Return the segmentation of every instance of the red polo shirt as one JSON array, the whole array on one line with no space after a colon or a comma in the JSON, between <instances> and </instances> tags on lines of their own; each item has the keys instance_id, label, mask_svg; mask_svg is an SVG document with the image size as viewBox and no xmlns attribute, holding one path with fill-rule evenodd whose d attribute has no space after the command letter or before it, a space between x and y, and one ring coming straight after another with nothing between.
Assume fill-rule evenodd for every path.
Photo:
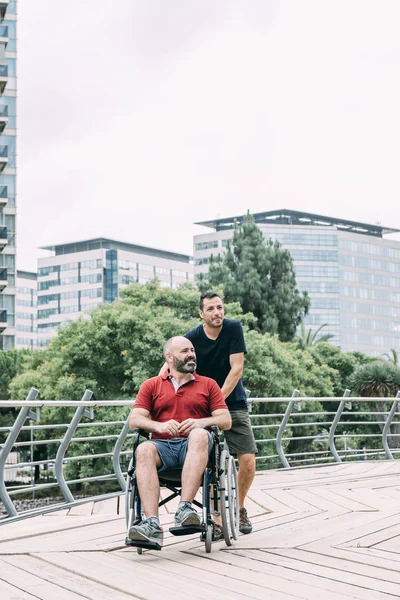
<instances>
[{"instance_id":1,"label":"red polo shirt","mask_svg":"<svg viewBox=\"0 0 400 600\"><path fill-rule=\"evenodd\" d=\"M179 387L176 391L170 377L168 369L160 376L150 378L142 384L133 407L148 410L153 421L164 422L172 419L181 422L189 418L197 419L210 417L213 411L220 409L228 409L219 386L213 379L195 374L193 379ZM167 433L158 434L152 433L152 439L167 439L175 437Z\"/></svg>"}]
</instances>

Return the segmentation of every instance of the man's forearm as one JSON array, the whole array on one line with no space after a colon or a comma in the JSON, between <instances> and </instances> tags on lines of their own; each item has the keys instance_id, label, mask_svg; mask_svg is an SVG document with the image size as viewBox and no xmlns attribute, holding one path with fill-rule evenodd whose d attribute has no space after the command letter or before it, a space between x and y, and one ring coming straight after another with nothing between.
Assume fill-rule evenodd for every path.
<instances>
[{"instance_id":1,"label":"man's forearm","mask_svg":"<svg viewBox=\"0 0 400 600\"><path fill-rule=\"evenodd\" d=\"M223 395L225 399L230 395L239 381L242 375L242 367L235 367L230 370L227 376L221 389Z\"/></svg>"},{"instance_id":2,"label":"man's forearm","mask_svg":"<svg viewBox=\"0 0 400 600\"><path fill-rule=\"evenodd\" d=\"M157 432L159 425L159 423L149 418L142 415L131 415L129 422L130 429L138 428L144 430L148 432Z\"/></svg>"},{"instance_id":3,"label":"man's forearm","mask_svg":"<svg viewBox=\"0 0 400 600\"><path fill-rule=\"evenodd\" d=\"M230 413L226 410L226 414L220 415L215 415L207 418L199 419L203 428L205 428L213 426L217 426L219 429L224 430L230 429L232 424Z\"/></svg>"}]
</instances>

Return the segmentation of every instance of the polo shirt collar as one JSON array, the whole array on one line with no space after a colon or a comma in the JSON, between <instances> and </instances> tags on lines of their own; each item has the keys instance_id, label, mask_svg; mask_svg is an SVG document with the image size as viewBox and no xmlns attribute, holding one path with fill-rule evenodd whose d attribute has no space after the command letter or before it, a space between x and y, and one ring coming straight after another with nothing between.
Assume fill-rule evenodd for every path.
<instances>
[{"instance_id":1,"label":"polo shirt collar","mask_svg":"<svg viewBox=\"0 0 400 600\"><path fill-rule=\"evenodd\" d=\"M166 369L161 375L161 377L163 380L172 379L169 369ZM195 371L192 375L192 381L198 381L198 377L199 377Z\"/></svg>"}]
</instances>

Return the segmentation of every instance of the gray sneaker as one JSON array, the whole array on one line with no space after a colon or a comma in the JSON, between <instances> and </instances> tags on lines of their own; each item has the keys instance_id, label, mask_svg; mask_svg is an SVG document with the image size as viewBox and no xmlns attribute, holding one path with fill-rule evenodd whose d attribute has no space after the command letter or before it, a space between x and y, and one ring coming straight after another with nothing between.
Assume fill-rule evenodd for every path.
<instances>
[{"instance_id":1,"label":"gray sneaker","mask_svg":"<svg viewBox=\"0 0 400 600\"><path fill-rule=\"evenodd\" d=\"M175 515L175 526L179 527L180 526L195 526L200 525L201 521L200 515L194 510L189 502L185 502L185 504L179 507L179 505Z\"/></svg>"},{"instance_id":2,"label":"gray sneaker","mask_svg":"<svg viewBox=\"0 0 400 600\"><path fill-rule=\"evenodd\" d=\"M163 530L157 523L154 519L150 518L144 520L140 523L131 527L128 535L130 539L134 541L147 542L151 542L159 544L159 546L163 546Z\"/></svg>"}]
</instances>

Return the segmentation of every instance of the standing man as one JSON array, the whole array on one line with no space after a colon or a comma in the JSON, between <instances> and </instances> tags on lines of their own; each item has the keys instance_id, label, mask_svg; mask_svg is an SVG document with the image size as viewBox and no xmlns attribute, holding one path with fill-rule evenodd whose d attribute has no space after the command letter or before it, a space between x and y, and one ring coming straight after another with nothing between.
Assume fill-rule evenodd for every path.
<instances>
[{"instance_id":1,"label":"standing man","mask_svg":"<svg viewBox=\"0 0 400 600\"><path fill-rule=\"evenodd\" d=\"M214 379L220 387L232 418L232 428L224 433L230 452L237 455L239 463L238 483L240 515L239 527L240 533L249 534L252 530L252 525L249 519L244 505L246 496L254 478L255 472L255 455L257 448L250 422L246 393L242 383L242 374L246 349L242 326L239 321L224 318L224 309L221 297L216 292L205 292L200 299L200 316L203 320L202 324L188 331L185 335L193 344L197 358L197 373Z\"/></svg>"}]
</instances>

